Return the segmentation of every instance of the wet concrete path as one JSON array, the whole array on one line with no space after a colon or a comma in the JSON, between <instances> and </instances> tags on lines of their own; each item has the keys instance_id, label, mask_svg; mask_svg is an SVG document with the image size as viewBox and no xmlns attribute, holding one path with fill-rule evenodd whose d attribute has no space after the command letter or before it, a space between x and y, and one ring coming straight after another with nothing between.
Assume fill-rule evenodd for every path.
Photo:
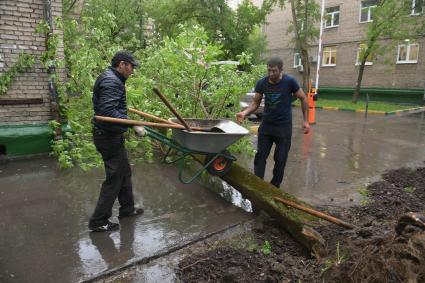
<instances>
[{"instance_id":1,"label":"wet concrete path","mask_svg":"<svg viewBox=\"0 0 425 283\"><path fill-rule=\"evenodd\" d=\"M420 163L424 165L425 157L425 113L412 114L401 116L392 116L370 115L365 119L364 113L316 110L316 125L313 125L311 133L307 135L302 134L301 127L301 116L299 108L293 108L294 115L292 144L285 172L284 183L280 186L283 190L315 205L345 205L359 200L360 196L358 189L375 179L370 177L378 176L387 169L394 169L412 163ZM269 182L272 178L273 158L272 152L268 160L265 179ZM253 168L253 159L244 161L245 166Z\"/></svg>"},{"instance_id":2,"label":"wet concrete path","mask_svg":"<svg viewBox=\"0 0 425 283\"><path fill-rule=\"evenodd\" d=\"M0 165L0 210L3 214L0 218L0 282L76 282L90 278L105 271L125 265L138 259L146 258L162 253L190 242L204 235L218 231L252 217L250 214L226 201L218 195L198 184L184 185L178 182L177 171L171 167L154 164L137 165L133 167L133 176L135 198L139 205L145 208L145 214L137 219L126 219L120 222L121 230L110 233L90 233L87 228L87 221L95 206L99 189L104 175L101 169L85 173L79 170L58 170L54 159L36 159L29 161L15 161ZM117 215L117 205L113 215Z\"/></svg>"}]
</instances>

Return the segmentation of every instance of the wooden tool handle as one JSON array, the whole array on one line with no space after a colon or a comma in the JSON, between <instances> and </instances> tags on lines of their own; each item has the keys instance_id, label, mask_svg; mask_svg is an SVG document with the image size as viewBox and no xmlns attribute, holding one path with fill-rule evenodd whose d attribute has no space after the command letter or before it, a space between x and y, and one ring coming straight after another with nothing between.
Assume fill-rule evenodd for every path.
<instances>
[{"instance_id":1,"label":"wooden tool handle","mask_svg":"<svg viewBox=\"0 0 425 283\"><path fill-rule=\"evenodd\" d=\"M143 117L155 120L159 122L170 124L179 125L179 124L162 118L155 116L151 114L140 111L136 109L130 108L128 108L129 112L131 112L139 115Z\"/></svg>"},{"instance_id":2,"label":"wooden tool handle","mask_svg":"<svg viewBox=\"0 0 425 283\"><path fill-rule=\"evenodd\" d=\"M126 125L137 126L145 126L156 127L165 128L180 129L184 129L186 128L182 125L177 124L161 123L148 122L135 120L127 119L116 118L104 116L94 116L96 120L102 121L105 122L117 123ZM194 127L193 130L198 131L208 131L208 129Z\"/></svg>"},{"instance_id":3,"label":"wooden tool handle","mask_svg":"<svg viewBox=\"0 0 425 283\"><path fill-rule=\"evenodd\" d=\"M161 93L159 89L155 87L153 90L160 98L164 103L172 112L176 117L184 126L188 131L189 131L193 130L191 128L186 122L178 113L175 109L169 102L162 93Z\"/></svg>"},{"instance_id":4,"label":"wooden tool handle","mask_svg":"<svg viewBox=\"0 0 425 283\"><path fill-rule=\"evenodd\" d=\"M279 197L273 197L273 199L286 205L300 210L310 214L328 221L338 225L346 228L351 229L355 228L355 226L351 224L339 219L324 213L298 204L285 199L283 199Z\"/></svg>"},{"instance_id":5,"label":"wooden tool handle","mask_svg":"<svg viewBox=\"0 0 425 283\"><path fill-rule=\"evenodd\" d=\"M101 116L95 116L95 119L100 121L107 122L116 123L134 126L148 126L157 127L168 128L185 129L184 126L180 125L175 125L167 123L157 123L141 121L128 119L115 118L111 117Z\"/></svg>"}]
</instances>

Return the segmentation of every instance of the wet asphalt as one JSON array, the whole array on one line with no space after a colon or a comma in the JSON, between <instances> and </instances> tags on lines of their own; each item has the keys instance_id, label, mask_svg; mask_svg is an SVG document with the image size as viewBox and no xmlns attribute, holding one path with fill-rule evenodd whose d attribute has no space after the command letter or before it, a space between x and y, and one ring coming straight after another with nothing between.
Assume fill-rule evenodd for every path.
<instances>
[{"instance_id":1,"label":"wet asphalt","mask_svg":"<svg viewBox=\"0 0 425 283\"><path fill-rule=\"evenodd\" d=\"M285 170L285 175L281 188L285 191L296 196L305 201L315 205L348 205L359 202L361 198L359 190L374 181L386 170L398 168L404 166L425 166L425 113L408 114L403 116L368 115L352 112L316 110L316 124L311 127L311 132L306 135L302 133L301 112L299 108L293 108L294 115L292 145ZM265 180L270 181L272 177L273 161L273 148L267 163ZM243 161L245 165L253 170L253 163L251 159ZM254 144L257 138L253 138Z\"/></svg>"},{"instance_id":2,"label":"wet asphalt","mask_svg":"<svg viewBox=\"0 0 425 283\"><path fill-rule=\"evenodd\" d=\"M253 217L250 212L250 203L224 184L222 188L217 188L218 181L187 185L179 183L177 168L156 164L138 164L133 166L134 193L137 204L145 209L145 214L138 218L121 220L121 230L109 233L90 233L87 228L87 221L95 206L104 174L102 168L83 173L80 169L59 170L53 158L38 158L29 160L10 161L0 164L0 212L0 282L79 282L144 259L154 258L188 244L206 235L219 231ZM309 135L302 134L300 110L295 107L292 146L287 165L282 189L316 205L345 205L357 202L360 197L358 190L385 170L411 164L423 163L425 159L425 120L424 113L401 116L388 116L370 115L366 120L363 113L328 111L318 111L316 124ZM137 283L142 276L144 282L167 282L157 267L147 265L147 269L127 281ZM273 163L270 155L265 179L270 181ZM239 162L252 169L252 158L241 158ZM114 213L116 217L118 207L114 206ZM254 145L257 139L253 136Z\"/></svg>"}]
</instances>

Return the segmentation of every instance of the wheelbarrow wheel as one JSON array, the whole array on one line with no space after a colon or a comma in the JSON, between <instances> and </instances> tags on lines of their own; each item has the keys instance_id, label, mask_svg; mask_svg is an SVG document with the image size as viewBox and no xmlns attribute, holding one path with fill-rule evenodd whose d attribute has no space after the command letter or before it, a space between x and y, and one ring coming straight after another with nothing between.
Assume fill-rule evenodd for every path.
<instances>
[{"instance_id":1,"label":"wheelbarrow wheel","mask_svg":"<svg viewBox=\"0 0 425 283\"><path fill-rule=\"evenodd\" d=\"M217 156L214 161L206 167L207 172L215 176L221 177L227 174L231 168L232 162L234 162L230 159L226 157L222 156ZM212 159L214 158L216 154L208 154L204 164L206 164ZM226 155L231 155L228 151L224 151L223 154Z\"/></svg>"}]
</instances>

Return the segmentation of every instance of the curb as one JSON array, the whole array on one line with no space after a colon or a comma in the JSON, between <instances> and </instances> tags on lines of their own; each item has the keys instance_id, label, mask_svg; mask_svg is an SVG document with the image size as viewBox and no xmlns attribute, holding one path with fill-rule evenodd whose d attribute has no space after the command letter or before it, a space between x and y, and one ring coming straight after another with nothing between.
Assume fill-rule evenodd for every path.
<instances>
[{"instance_id":1,"label":"curb","mask_svg":"<svg viewBox=\"0 0 425 283\"><path fill-rule=\"evenodd\" d=\"M368 110L368 114L387 115L394 115L399 116L404 114L408 114L417 113L425 111L425 106L421 106L423 107L417 107L408 109L392 111L391 112L387 112L372 110ZM330 110L339 111L353 112L360 113L364 113L367 112L363 109L357 109L359 110L335 107L317 106L316 109Z\"/></svg>"},{"instance_id":2,"label":"curb","mask_svg":"<svg viewBox=\"0 0 425 283\"><path fill-rule=\"evenodd\" d=\"M166 256L170 254L178 251L191 245L202 241L212 237L221 233L224 233L229 230L241 224L242 223L235 223L223 228L223 229L203 235L201 235L194 239L189 239L182 243L173 246L167 249L161 250L154 254L149 255L144 257L130 259L124 264L104 271L92 276L79 279L78 283L90 283L104 279L109 276L122 272L129 268L139 265L147 264L152 261L161 257Z\"/></svg>"},{"instance_id":3,"label":"curb","mask_svg":"<svg viewBox=\"0 0 425 283\"><path fill-rule=\"evenodd\" d=\"M425 106L421 107L418 107L409 109L393 111L391 112L387 112L384 114L389 115L395 115L399 116L405 114L419 113L425 111Z\"/></svg>"}]
</instances>

